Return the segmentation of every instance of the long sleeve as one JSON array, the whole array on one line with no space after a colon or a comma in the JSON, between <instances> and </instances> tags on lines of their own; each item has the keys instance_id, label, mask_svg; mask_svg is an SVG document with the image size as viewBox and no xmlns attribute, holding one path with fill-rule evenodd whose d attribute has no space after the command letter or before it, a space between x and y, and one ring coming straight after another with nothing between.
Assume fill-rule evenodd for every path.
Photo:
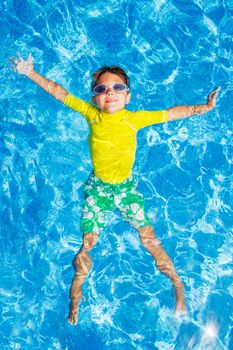
<instances>
[{"instance_id":1,"label":"long sleeve","mask_svg":"<svg viewBox=\"0 0 233 350\"><path fill-rule=\"evenodd\" d=\"M96 107L91 104L80 99L70 94L68 94L65 99L64 102L65 105L78 112L82 114L87 120L88 121L90 121L95 118L95 117L99 112L99 111Z\"/></svg>"},{"instance_id":2,"label":"long sleeve","mask_svg":"<svg viewBox=\"0 0 233 350\"><path fill-rule=\"evenodd\" d=\"M166 122L168 121L168 112L167 110L155 111L147 111L141 110L143 111L132 112L130 113L129 120L130 124L133 126L138 130L147 126L149 126L155 124Z\"/></svg>"}]
</instances>

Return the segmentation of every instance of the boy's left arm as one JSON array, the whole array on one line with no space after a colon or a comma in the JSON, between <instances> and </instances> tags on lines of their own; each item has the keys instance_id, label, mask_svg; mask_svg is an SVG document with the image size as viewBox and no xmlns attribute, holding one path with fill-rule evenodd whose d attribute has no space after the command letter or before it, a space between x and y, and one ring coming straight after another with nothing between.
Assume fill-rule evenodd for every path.
<instances>
[{"instance_id":1,"label":"boy's left arm","mask_svg":"<svg viewBox=\"0 0 233 350\"><path fill-rule=\"evenodd\" d=\"M213 109L215 106L218 93L220 91L220 87L219 87L214 90L208 95L207 104L188 106L176 106L168 109L168 121L171 121L181 119L192 116L193 115L206 113Z\"/></svg>"}]
</instances>

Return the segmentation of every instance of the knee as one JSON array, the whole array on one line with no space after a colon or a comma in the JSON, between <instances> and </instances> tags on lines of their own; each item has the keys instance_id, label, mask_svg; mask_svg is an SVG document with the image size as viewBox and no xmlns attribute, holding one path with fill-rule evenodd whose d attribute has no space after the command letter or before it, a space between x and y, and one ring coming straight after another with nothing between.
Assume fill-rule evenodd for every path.
<instances>
[{"instance_id":1,"label":"knee","mask_svg":"<svg viewBox=\"0 0 233 350\"><path fill-rule=\"evenodd\" d=\"M98 240L98 235L89 233L87 234L85 234L83 240L83 244L81 248L77 254L76 255L73 261L73 265L76 271L81 269L86 270L90 270L90 269L92 265L92 260L90 256L88 254L89 251L94 247Z\"/></svg>"},{"instance_id":2,"label":"knee","mask_svg":"<svg viewBox=\"0 0 233 350\"><path fill-rule=\"evenodd\" d=\"M83 244L82 249L83 250L87 252L91 250L96 244L98 240L98 235L93 233L86 233L88 234L84 234Z\"/></svg>"},{"instance_id":3,"label":"knee","mask_svg":"<svg viewBox=\"0 0 233 350\"><path fill-rule=\"evenodd\" d=\"M92 261L91 259L85 251L80 251L75 257L73 263L73 265L76 271L81 274L82 277L85 277L88 273L92 267Z\"/></svg>"},{"instance_id":4,"label":"knee","mask_svg":"<svg viewBox=\"0 0 233 350\"><path fill-rule=\"evenodd\" d=\"M143 245L147 250L150 250L152 248L154 248L160 245L162 243L156 237L153 229L152 226L149 226L138 230L139 232L140 238Z\"/></svg>"},{"instance_id":5,"label":"knee","mask_svg":"<svg viewBox=\"0 0 233 350\"><path fill-rule=\"evenodd\" d=\"M143 236L142 238L141 236L141 241L143 245L146 249L150 251L151 249L155 249L156 247L160 246L161 242L154 236L152 237L148 236L150 237Z\"/></svg>"}]
</instances>

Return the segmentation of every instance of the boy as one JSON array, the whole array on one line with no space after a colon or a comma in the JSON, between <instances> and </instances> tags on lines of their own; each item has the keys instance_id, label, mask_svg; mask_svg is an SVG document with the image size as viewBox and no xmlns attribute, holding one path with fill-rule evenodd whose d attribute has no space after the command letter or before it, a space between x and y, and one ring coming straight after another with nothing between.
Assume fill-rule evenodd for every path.
<instances>
[{"instance_id":1,"label":"boy","mask_svg":"<svg viewBox=\"0 0 233 350\"><path fill-rule=\"evenodd\" d=\"M136 135L138 130L149 125L180 119L196 114L202 114L211 110L215 105L219 87L210 93L206 104L191 106L178 106L161 111L143 111L131 112L124 108L130 101L131 96L129 78L123 69L115 66L102 68L94 73L92 87L93 96L92 101L94 105L85 102L71 95L61 86L45 78L35 71L33 65L32 57L30 53L28 59L24 61L19 54L18 60L13 58L14 70L21 74L25 75L58 100L80 113L86 118L90 128L89 142L94 170L90 175L85 187L85 200L81 224L83 231L83 245L74 260L75 273L70 292L71 303L68 321L72 324L76 324L78 320L78 303L82 296L82 286L92 266L92 261L88 253L95 245L98 239L99 232L106 224L107 213L111 210L119 209L124 219L130 223L138 232L143 245L153 257L159 270L171 279L175 293L175 314L186 314L186 309L183 285L170 259L157 238L146 214L142 195L137 190L137 181L132 172L136 148Z\"/></svg>"}]
</instances>

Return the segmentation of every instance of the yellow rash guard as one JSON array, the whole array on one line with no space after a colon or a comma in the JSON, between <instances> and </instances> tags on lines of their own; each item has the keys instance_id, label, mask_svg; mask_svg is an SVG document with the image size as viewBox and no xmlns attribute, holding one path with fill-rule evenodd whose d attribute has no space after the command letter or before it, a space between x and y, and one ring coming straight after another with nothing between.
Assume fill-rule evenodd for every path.
<instances>
[{"instance_id":1,"label":"yellow rash guard","mask_svg":"<svg viewBox=\"0 0 233 350\"><path fill-rule=\"evenodd\" d=\"M88 103L68 93L65 99L64 104L82 114L86 119L90 127L89 142L94 171L95 175L104 182L111 184L120 184L131 175L131 172L135 158L136 148L136 135L138 130L150 125L168 121L168 113L166 110L160 111L142 111L132 112L124 109L113 114L107 113Z\"/></svg>"}]
</instances>

